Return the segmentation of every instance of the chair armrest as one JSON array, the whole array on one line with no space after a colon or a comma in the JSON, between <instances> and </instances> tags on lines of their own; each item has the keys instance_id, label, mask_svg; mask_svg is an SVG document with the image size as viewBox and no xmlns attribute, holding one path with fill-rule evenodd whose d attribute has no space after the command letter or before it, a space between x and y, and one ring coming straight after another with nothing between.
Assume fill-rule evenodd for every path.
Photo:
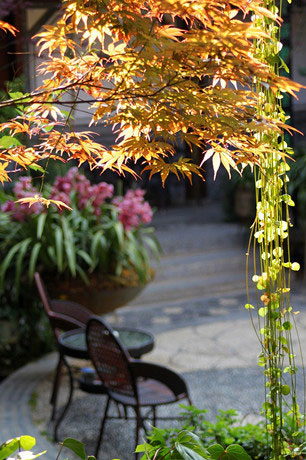
<instances>
[{"instance_id":1,"label":"chair armrest","mask_svg":"<svg viewBox=\"0 0 306 460\"><path fill-rule=\"evenodd\" d=\"M48 314L48 318L53 329L57 337L60 334L56 331L67 331L80 328L85 328L83 323L75 319L63 314L51 312L49 313Z\"/></svg>"},{"instance_id":2,"label":"chair armrest","mask_svg":"<svg viewBox=\"0 0 306 460\"><path fill-rule=\"evenodd\" d=\"M135 378L140 377L153 379L158 381L164 384L170 388L177 397L188 396L188 391L187 386L183 378L178 374L170 369L166 367L151 363L146 362L139 360L134 360L130 362L132 372Z\"/></svg>"}]
</instances>

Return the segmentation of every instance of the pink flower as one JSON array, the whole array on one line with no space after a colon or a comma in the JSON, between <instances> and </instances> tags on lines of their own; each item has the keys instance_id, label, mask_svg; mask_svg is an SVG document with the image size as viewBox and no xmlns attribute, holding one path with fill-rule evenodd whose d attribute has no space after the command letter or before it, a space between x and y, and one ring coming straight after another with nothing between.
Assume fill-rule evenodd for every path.
<instances>
[{"instance_id":1,"label":"pink flower","mask_svg":"<svg viewBox=\"0 0 306 460\"><path fill-rule=\"evenodd\" d=\"M76 191L76 205L80 211L90 204L93 206L96 217L102 213L99 209L106 199L111 198L114 192L114 188L112 184L108 184L103 182L92 186L86 176L80 173L77 167L74 167L69 170L65 176L57 176L51 191L50 199L60 199L58 194L63 193L67 196L62 196L62 201L71 206L70 194Z\"/></svg>"},{"instance_id":2,"label":"pink flower","mask_svg":"<svg viewBox=\"0 0 306 460\"><path fill-rule=\"evenodd\" d=\"M118 207L119 211L118 218L121 222L125 230L130 230L138 227L143 223L149 223L152 219L152 210L148 202L144 200L144 195L145 193L142 189L128 190L124 197L117 197L113 200L113 204Z\"/></svg>"},{"instance_id":3,"label":"pink flower","mask_svg":"<svg viewBox=\"0 0 306 460\"><path fill-rule=\"evenodd\" d=\"M66 204L66 205L71 206L71 202L70 197L68 194L63 191L58 191L53 187L49 198L53 200L60 201L61 201ZM62 210L58 210L58 212L62 213L64 211Z\"/></svg>"},{"instance_id":4,"label":"pink flower","mask_svg":"<svg viewBox=\"0 0 306 460\"><path fill-rule=\"evenodd\" d=\"M10 212L14 210L15 206L15 205L14 201L10 200L9 200L1 206L1 210L4 212Z\"/></svg>"}]
</instances>

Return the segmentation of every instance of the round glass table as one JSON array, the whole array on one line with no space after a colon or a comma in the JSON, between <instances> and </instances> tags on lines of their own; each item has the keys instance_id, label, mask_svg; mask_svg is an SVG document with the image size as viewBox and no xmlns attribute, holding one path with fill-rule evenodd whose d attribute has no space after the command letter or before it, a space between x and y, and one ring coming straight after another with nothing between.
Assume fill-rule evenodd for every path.
<instances>
[{"instance_id":1,"label":"round glass table","mask_svg":"<svg viewBox=\"0 0 306 460\"><path fill-rule=\"evenodd\" d=\"M138 329L126 328L113 329L114 334L118 337L129 353L132 358L139 359L144 354L149 352L153 349L154 343L154 338L152 334ZM86 335L84 329L71 330L60 335L58 340L59 344L60 352L64 355L81 359L89 359L86 343Z\"/></svg>"}]
</instances>

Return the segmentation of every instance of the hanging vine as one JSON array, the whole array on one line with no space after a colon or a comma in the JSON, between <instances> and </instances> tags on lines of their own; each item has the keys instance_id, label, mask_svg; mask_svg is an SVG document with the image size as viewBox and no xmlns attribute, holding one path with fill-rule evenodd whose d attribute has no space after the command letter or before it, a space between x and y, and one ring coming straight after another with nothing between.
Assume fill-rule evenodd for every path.
<instances>
[{"instance_id":1,"label":"hanging vine","mask_svg":"<svg viewBox=\"0 0 306 460\"><path fill-rule=\"evenodd\" d=\"M267 423L267 430L272 436L271 455L272 460L279 460L290 454L299 454L299 449L287 443L283 428L285 414L291 418L293 432L298 432L305 423L297 401L296 386L297 369L291 332L295 328L295 315L299 313L293 311L290 300L290 283L291 271L297 271L300 267L298 263L290 261L289 229L292 225L289 208L295 204L287 191L289 164L293 151L285 141L283 133L271 132L258 134L258 139L268 147L261 157L260 166L255 172L256 206L256 217L252 229L252 236L254 243L254 262L255 274L252 279L257 288L257 301L258 327L257 334L261 344L261 351L258 364L264 368L266 387L265 403L263 407ZM279 75L281 68L288 70L286 65L279 55L282 45L280 41L280 22L267 17L263 18L253 16L254 23L269 35L269 39L257 39L255 45L255 53L257 57L268 63L273 71ZM288 117L282 107L282 90L275 91L268 85L256 79L256 91L259 96L258 111L259 116L271 116L286 124ZM282 1L265 0L265 7L276 16L281 16ZM245 307L251 311L255 308L249 302ZM257 248L259 253L259 264L256 258Z\"/></svg>"}]
</instances>

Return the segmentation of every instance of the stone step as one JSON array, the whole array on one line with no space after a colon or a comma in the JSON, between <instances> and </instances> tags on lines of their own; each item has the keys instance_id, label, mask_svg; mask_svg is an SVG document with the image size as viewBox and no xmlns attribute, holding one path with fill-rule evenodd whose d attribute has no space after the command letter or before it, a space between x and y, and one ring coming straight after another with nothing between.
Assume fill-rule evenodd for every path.
<instances>
[{"instance_id":1,"label":"stone step","mask_svg":"<svg viewBox=\"0 0 306 460\"><path fill-rule=\"evenodd\" d=\"M178 278L161 281L154 281L146 286L143 292L129 304L132 306L151 305L180 301L187 301L191 299L217 295L218 294L227 293L236 291L241 293L245 288L245 276L243 272L239 271L234 271L217 276L213 275L204 277L200 276L188 278Z\"/></svg>"},{"instance_id":2,"label":"stone step","mask_svg":"<svg viewBox=\"0 0 306 460\"><path fill-rule=\"evenodd\" d=\"M173 279L180 278L204 277L212 275L220 276L223 273L230 271L238 271L245 272L246 257L240 248L229 248L224 250L214 251L209 251L193 254L185 254L168 257L162 257L159 265L156 266L155 277L154 282L160 282Z\"/></svg>"},{"instance_id":3,"label":"stone step","mask_svg":"<svg viewBox=\"0 0 306 460\"><path fill-rule=\"evenodd\" d=\"M223 223L213 224L185 224L169 225L162 228L158 228L156 232L156 236L160 243L165 255L172 255L182 254L190 252L192 253L210 251L236 247L246 253L248 230L234 224Z\"/></svg>"}]
</instances>

